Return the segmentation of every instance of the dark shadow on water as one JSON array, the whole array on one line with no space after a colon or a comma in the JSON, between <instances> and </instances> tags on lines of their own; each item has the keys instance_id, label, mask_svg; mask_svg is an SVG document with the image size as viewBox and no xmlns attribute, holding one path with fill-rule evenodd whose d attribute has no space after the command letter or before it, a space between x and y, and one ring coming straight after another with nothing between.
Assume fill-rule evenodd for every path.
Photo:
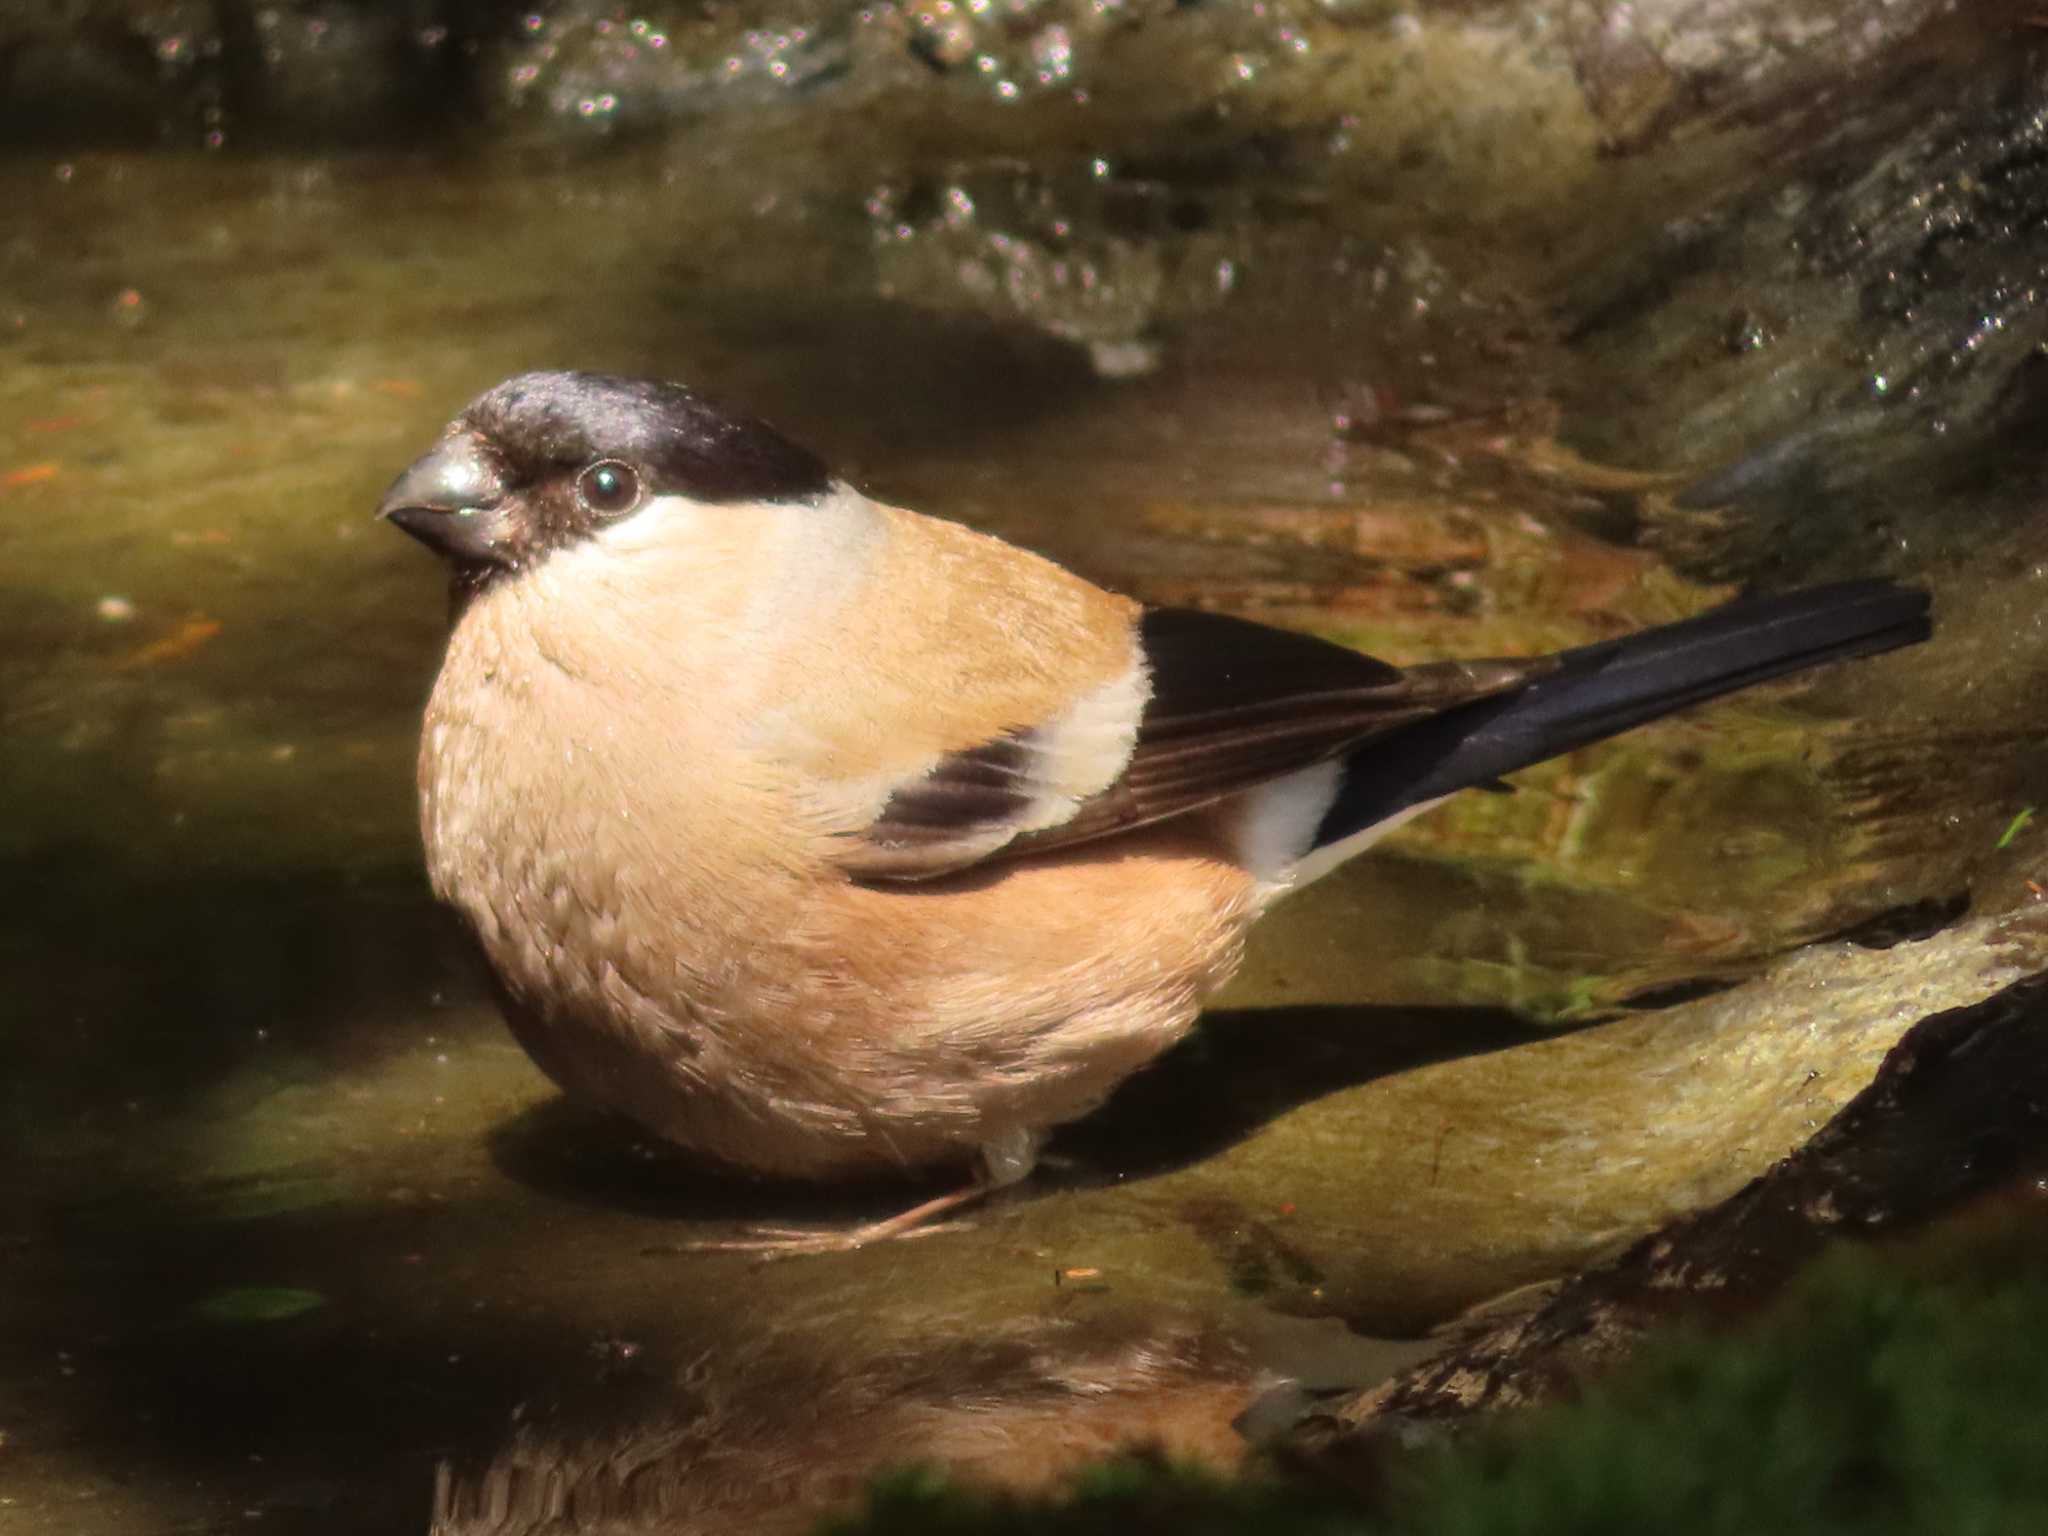
<instances>
[{"instance_id":1,"label":"dark shadow on water","mask_svg":"<svg viewBox=\"0 0 2048 1536\"><path fill-rule=\"evenodd\" d=\"M1098 1112L1055 1133L1029 1189L1091 1187L1165 1173L1212 1157L1294 1108L1341 1090L1436 1063L1556 1037L1505 1010L1476 1008L1295 1007L1223 1011L1205 1017L1194 1034L1147 1070L1127 1081ZM959 1185L961 1172L827 1185L757 1179L713 1165L651 1138L628 1123L557 1097L522 1112L493 1129L490 1154L501 1171L530 1188L572 1203L682 1220L831 1224L885 1214Z\"/></svg>"},{"instance_id":2,"label":"dark shadow on water","mask_svg":"<svg viewBox=\"0 0 2048 1536\"><path fill-rule=\"evenodd\" d=\"M157 1112L173 1111L252 1062L315 1077L369 1063L417 1043L438 1004L468 1002L481 993L480 975L452 921L432 902L422 873L408 862L347 871L284 866L272 871L206 867L201 849L186 869L137 869L97 844L50 845L0 861L0 964L12 981L13 1070L0 1075L0 1142L12 1127L31 1138L36 1125L116 1112L129 1100Z\"/></svg>"},{"instance_id":3,"label":"dark shadow on water","mask_svg":"<svg viewBox=\"0 0 2048 1536\"><path fill-rule=\"evenodd\" d=\"M489 1139L490 1159L507 1177L540 1194L572 1204L682 1222L743 1222L827 1226L887 1215L927 1197L959 1186L965 1174L941 1171L924 1177L881 1178L826 1184L756 1177L696 1156L648 1135L630 1122L557 1095L494 1126Z\"/></svg>"},{"instance_id":4,"label":"dark shadow on water","mask_svg":"<svg viewBox=\"0 0 2048 1536\"><path fill-rule=\"evenodd\" d=\"M1891 907L1828 936L1830 941L1851 943L1866 949L1890 949L1904 943L1923 941L1945 930L1968 914L1971 903L1970 891L1964 890Z\"/></svg>"},{"instance_id":5,"label":"dark shadow on water","mask_svg":"<svg viewBox=\"0 0 2048 1536\"><path fill-rule=\"evenodd\" d=\"M1728 976L1697 976L1657 984L1630 994L1619 1001L1618 1007L1631 1012L1658 1011L1718 995L1741 984L1739 978Z\"/></svg>"},{"instance_id":6,"label":"dark shadow on water","mask_svg":"<svg viewBox=\"0 0 2048 1536\"><path fill-rule=\"evenodd\" d=\"M40 1422L92 1426L78 1449L118 1484L202 1487L223 1511L223 1530L238 1512L266 1529L318 1536L380 1536L423 1529L435 1462L444 1455L482 1457L502 1440L515 1405L600 1404L613 1413L644 1408L684 1364L654 1346L629 1361L604 1347L604 1321L563 1320L526 1302L531 1284L517 1260L480 1271L465 1255L487 1238L468 1212L355 1205L242 1222L185 1222L175 1205L76 1231L60 1216L1 1266L20 1331L0 1349L0 1370ZM312 1304L303 1316L237 1319L208 1315L206 1302L255 1288L300 1288Z\"/></svg>"},{"instance_id":7,"label":"dark shadow on water","mask_svg":"<svg viewBox=\"0 0 2048 1536\"><path fill-rule=\"evenodd\" d=\"M1099 1183L1172 1171L1215 1155L1284 1114L1326 1095L1438 1063L1504 1050L1557 1036L1504 1009L1302 1006L1224 1011L1205 1016L1196 1032L1147 1071L1127 1080L1098 1113L1057 1132L1047 1151L1063 1169L1061 1182Z\"/></svg>"}]
</instances>

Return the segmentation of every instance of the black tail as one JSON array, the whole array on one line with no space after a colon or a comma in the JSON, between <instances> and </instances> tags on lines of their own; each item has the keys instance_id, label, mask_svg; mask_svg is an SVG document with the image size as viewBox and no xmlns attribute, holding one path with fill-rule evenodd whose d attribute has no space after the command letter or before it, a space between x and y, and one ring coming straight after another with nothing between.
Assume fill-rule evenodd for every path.
<instances>
[{"instance_id":1,"label":"black tail","mask_svg":"<svg viewBox=\"0 0 2048 1536\"><path fill-rule=\"evenodd\" d=\"M1347 761L1343 786L1318 830L1316 846L1328 845L1420 802L1486 782L1708 699L1828 661L1881 652L1919 642L1931 634L1928 594L1884 581L1859 581L1732 603L1691 619L1560 654L1558 669L1511 693L1477 701L1365 743Z\"/></svg>"}]
</instances>

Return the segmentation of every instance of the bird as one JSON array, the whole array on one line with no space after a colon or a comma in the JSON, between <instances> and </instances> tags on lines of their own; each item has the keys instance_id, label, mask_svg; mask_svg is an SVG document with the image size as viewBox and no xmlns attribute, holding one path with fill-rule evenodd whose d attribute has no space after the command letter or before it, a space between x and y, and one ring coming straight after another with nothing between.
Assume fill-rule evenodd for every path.
<instances>
[{"instance_id":1,"label":"bird","mask_svg":"<svg viewBox=\"0 0 2048 1536\"><path fill-rule=\"evenodd\" d=\"M1393 665L1331 641L1213 611L1145 605L987 533L868 497L766 423L677 383L577 370L513 376L475 398L392 484L377 513L448 562L453 621L423 719L417 774L421 831L431 885L476 940L511 1031L559 1088L718 1164L759 1176L831 1181L895 1170L955 1169L961 1185L889 1218L830 1233L761 1233L758 1246L844 1248L932 1229L968 1202L1028 1176L1050 1129L1081 1117L1180 1038L1240 963L1247 929L1274 904L1449 796L1725 693L1823 663L1915 644L1932 633L1928 594L1878 577L1738 600L1695 617L1547 656Z\"/></svg>"}]
</instances>

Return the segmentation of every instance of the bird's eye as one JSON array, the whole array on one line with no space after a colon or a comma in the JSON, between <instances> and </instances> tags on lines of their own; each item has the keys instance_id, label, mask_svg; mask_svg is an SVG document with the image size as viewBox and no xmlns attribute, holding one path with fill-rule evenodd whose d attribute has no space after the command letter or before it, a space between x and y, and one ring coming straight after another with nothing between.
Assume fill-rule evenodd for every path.
<instances>
[{"instance_id":1,"label":"bird's eye","mask_svg":"<svg viewBox=\"0 0 2048 1536\"><path fill-rule=\"evenodd\" d=\"M641 488L639 477L631 467L615 461L604 461L582 470L577 481L578 496L591 511L604 515L618 515L631 509L640 498Z\"/></svg>"}]
</instances>

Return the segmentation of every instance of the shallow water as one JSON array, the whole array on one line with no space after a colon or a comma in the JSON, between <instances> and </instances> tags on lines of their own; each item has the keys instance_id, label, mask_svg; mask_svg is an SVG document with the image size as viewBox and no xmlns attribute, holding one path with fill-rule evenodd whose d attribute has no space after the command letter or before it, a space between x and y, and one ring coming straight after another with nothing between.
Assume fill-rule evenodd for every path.
<instances>
[{"instance_id":1,"label":"shallow water","mask_svg":"<svg viewBox=\"0 0 2048 1536\"><path fill-rule=\"evenodd\" d=\"M1346 1339L1338 1375L1370 1380L1418 1333L1475 1300L1555 1273L1749 1177L1842 1103L1904 1026L2043 963L2035 940L1964 925L1916 951L1792 947L1975 886L1981 911L2025 901L2033 832L1991 847L2042 779L2038 610L2048 552L2008 494L1894 484L1911 536L1867 537L1883 498L1813 503L1793 550L1737 511L1702 529L1674 493L1716 457L1645 461L1639 373L1555 323L1557 252L1361 198L1329 208L1308 189L885 165L855 178L818 169L826 123L771 120L606 156L19 156L0 170L0 772L7 1194L0 1201L0 1528L87 1533L177 1529L419 1530L437 1460L476 1465L522 1422L616 1423L666 1403L686 1365L774 1343L831 1376L938 1341L1099 1314L1220 1331L1283 1370ZM838 1220L895 1209L917 1190L798 1191L722 1181L560 1103L507 1037L418 869L410 761L446 611L438 570L367 516L386 481L480 387L532 365L677 375L771 417L874 492L1010 535L1128 591L1315 627L1397 658L1542 650L1695 610L1725 590L1701 579L1885 569L1933 580L1946 644L1672 722L1444 810L1270 922L1241 981L1190 1047L1059 1143L1048 1175L959 1231L873 1251L766 1266L678 1250L756 1219ZM1633 995L1737 989L1567 1033Z\"/></svg>"}]
</instances>

